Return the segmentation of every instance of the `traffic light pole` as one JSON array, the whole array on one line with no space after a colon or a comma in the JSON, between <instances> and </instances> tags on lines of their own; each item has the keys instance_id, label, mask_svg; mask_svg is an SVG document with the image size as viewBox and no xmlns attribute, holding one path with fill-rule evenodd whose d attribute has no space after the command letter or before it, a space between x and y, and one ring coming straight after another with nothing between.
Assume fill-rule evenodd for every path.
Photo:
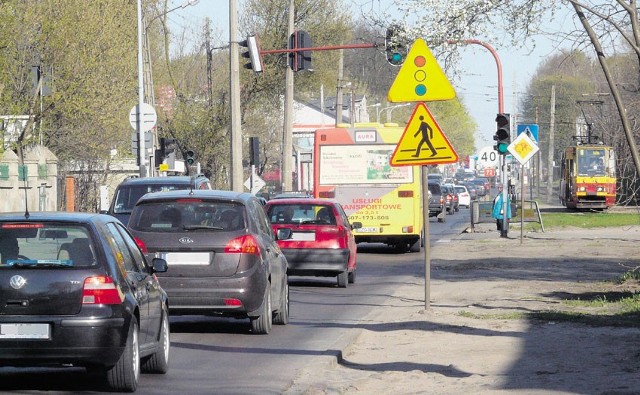
<instances>
[{"instance_id":1,"label":"traffic light pole","mask_svg":"<svg viewBox=\"0 0 640 395\"><path fill-rule=\"evenodd\" d=\"M497 68L498 96L498 114L504 114L504 101L502 75L502 68L500 59L496 50L490 45L482 41L474 39L464 39L462 40L449 40L448 42L453 44L463 42L463 43L480 45L487 49L491 53L495 60ZM509 221L508 214L509 203L508 200L508 167L506 157L506 155L501 155L501 173L502 195L502 201L503 205L502 209L503 215L503 222L501 228L501 237L507 237Z\"/></svg>"}]
</instances>

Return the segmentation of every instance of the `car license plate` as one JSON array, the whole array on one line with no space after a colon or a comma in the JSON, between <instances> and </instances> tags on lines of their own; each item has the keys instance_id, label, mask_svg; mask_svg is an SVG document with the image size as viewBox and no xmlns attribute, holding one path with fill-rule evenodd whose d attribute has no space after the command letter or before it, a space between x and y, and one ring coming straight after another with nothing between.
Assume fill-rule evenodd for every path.
<instances>
[{"instance_id":1,"label":"car license plate","mask_svg":"<svg viewBox=\"0 0 640 395\"><path fill-rule=\"evenodd\" d=\"M298 241L315 241L315 232L293 232L292 235L291 240Z\"/></svg>"},{"instance_id":2,"label":"car license plate","mask_svg":"<svg viewBox=\"0 0 640 395\"><path fill-rule=\"evenodd\" d=\"M358 233L376 233L378 232L378 228L376 227L363 227L356 229L357 234Z\"/></svg>"},{"instance_id":3,"label":"car license plate","mask_svg":"<svg viewBox=\"0 0 640 395\"><path fill-rule=\"evenodd\" d=\"M9 324L0 324L0 340L7 339L50 339L50 324L40 324L18 323L11 323Z\"/></svg>"},{"instance_id":4,"label":"car license plate","mask_svg":"<svg viewBox=\"0 0 640 395\"><path fill-rule=\"evenodd\" d=\"M165 259L169 265L209 265L211 261L211 254L207 252L193 253L188 253L172 252L170 253L160 253L160 258Z\"/></svg>"}]
</instances>

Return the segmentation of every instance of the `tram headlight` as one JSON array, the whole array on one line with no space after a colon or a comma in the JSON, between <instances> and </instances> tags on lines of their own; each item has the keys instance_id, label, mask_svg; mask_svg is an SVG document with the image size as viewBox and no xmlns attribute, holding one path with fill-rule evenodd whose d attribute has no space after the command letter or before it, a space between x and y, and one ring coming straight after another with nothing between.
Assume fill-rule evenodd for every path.
<instances>
[{"instance_id":1,"label":"tram headlight","mask_svg":"<svg viewBox=\"0 0 640 395\"><path fill-rule=\"evenodd\" d=\"M578 186L578 191L581 192L586 192L586 187L582 186L580 186L579 188Z\"/></svg>"},{"instance_id":2,"label":"tram headlight","mask_svg":"<svg viewBox=\"0 0 640 395\"><path fill-rule=\"evenodd\" d=\"M596 191L599 192L604 192L604 187L602 186L597 186Z\"/></svg>"}]
</instances>

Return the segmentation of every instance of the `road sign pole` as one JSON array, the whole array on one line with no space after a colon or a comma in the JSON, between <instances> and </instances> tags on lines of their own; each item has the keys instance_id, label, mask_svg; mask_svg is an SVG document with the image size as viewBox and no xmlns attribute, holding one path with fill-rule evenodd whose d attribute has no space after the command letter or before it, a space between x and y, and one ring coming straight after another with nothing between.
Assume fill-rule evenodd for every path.
<instances>
[{"instance_id":1,"label":"road sign pole","mask_svg":"<svg viewBox=\"0 0 640 395\"><path fill-rule=\"evenodd\" d=\"M502 183L503 187L502 192L502 215L501 236L506 238L508 234L509 222L508 210L509 206L508 196L508 192L507 155L501 155L502 159Z\"/></svg>"},{"instance_id":2,"label":"road sign pole","mask_svg":"<svg viewBox=\"0 0 640 395\"><path fill-rule=\"evenodd\" d=\"M424 251L425 282L424 289L425 295L424 310L430 310L430 282L431 278L430 273L430 232L429 213L428 180L428 170L427 166L421 166L421 185L422 191L423 225Z\"/></svg>"}]
</instances>

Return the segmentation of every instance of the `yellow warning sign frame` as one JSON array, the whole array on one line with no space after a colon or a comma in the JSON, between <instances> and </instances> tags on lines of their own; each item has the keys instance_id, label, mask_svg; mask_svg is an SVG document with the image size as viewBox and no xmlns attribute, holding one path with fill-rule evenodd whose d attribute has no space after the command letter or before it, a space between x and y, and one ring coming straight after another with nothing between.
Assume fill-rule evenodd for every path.
<instances>
[{"instance_id":1,"label":"yellow warning sign frame","mask_svg":"<svg viewBox=\"0 0 640 395\"><path fill-rule=\"evenodd\" d=\"M454 89L424 40L419 38L413 44L395 79L388 92L388 101L393 103L400 102L423 102L447 100L455 98L456 94Z\"/></svg>"},{"instance_id":2,"label":"yellow warning sign frame","mask_svg":"<svg viewBox=\"0 0 640 395\"><path fill-rule=\"evenodd\" d=\"M425 104L421 102L417 104L391 157L390 162L391 166L406 166L440 164L453 163L458 162L458 156Z\"/></svg>"}]
</instances>

